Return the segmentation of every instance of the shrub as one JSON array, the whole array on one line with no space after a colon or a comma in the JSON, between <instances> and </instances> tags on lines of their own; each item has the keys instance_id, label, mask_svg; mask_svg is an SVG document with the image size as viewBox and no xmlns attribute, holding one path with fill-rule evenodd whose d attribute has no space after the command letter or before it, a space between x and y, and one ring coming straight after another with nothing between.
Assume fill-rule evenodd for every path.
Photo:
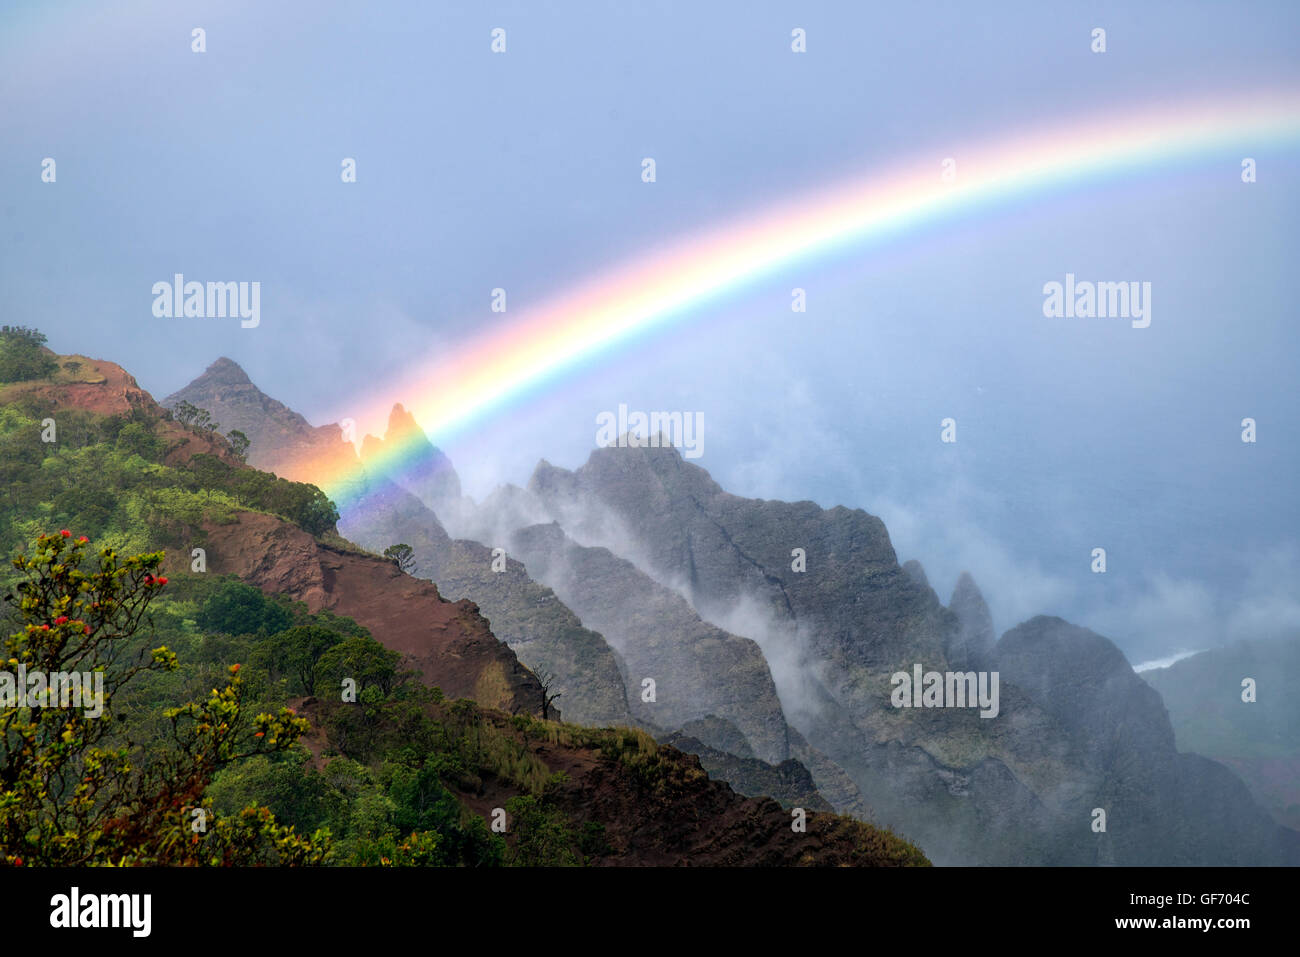
<instances>
[{"instance_id":1,"label":"shrub","mask_svg":"<svg viewBox=\"0 0 1300 957\"><path fill-rule=\"evenodd\" d=\"M47 378L58 369L57 361L43 348L47 338L37 330L19 326L6 326L0 327L0 383L5 383Z\"/></svg>"}]
</instances>

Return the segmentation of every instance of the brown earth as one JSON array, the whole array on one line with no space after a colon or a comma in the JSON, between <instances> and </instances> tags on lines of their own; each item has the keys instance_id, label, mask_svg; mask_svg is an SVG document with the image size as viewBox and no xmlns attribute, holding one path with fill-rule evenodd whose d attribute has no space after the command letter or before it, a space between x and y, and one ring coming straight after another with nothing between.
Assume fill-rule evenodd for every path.
<instances>
[{"instance_id":1,"label":"brown earth","mask_svg":"<svg viewBox=\"0 0 1300 957\"><path fill-rule=\"evenodd\" d=\"M526 714L540 710L541 687L508 646L496 639L473 601L446 602L432 582L406 576L392 562L348 548L331 546L290 523L265 513L239 512L232 524L207 523L204 530L209 572L230 573L268 593L281 593L306 603L312 612L325 608L358 621L384 646L402 652L427 684L439 686L448 696L472 698L483 705ZM167 465L184 465L194 454L207 453L237 467L246 467L222 437L193 430L165 417L166 411L119 364L78 355L56 356L61 368L51 379L14 383L0 389L0 403L26 398L51 406L56 412L73 409L104 416L128 416L138 409L156 420L153 431L165 441ZM188 557L175 553L167 568L172 574L188 572Z\"/></svg>"},{"instance_id":2,"label":"brown earth","mask_svg":"<svg viewBox=\"0 0 1300 957\"><path fill-rule=\"evenodd\" d=\"M25 398L52 405L56 409L74 409L104 416L130 416L137 408L153 416L163 416L166 412L123 368L112 362L76 355L56 356L61 370L51 379L13 383L0 388L0 405ZM166 442L165 464L182 466L195 454L204 453L213 455L230 464L242 464L223 437L197 432L169 419L157 421L154 432ZM75 365L75 372L68 371L69 364Z\"/></svg>"},{"instance_id":3,"label":"brown earth","mask_svg":"<svg viewBox=\"0 0 1300 957\"><path fill-rule=\"evenodd\" d=\"M604 826L605 852L586 855L584 863L591 866L929 866L921 851L889 833L858 820L828 812L806 810L804 831L792 829L793 814L771 798L739 796L726 782L711 780L696 756L665 745L657 746L658 760L651 771L643 773L595 747L538 739L536 733L524 735L504 712L484 710L480 720L521 742L553 772L564 772L569 780L554 791L552 799L576 831L591 821ZM461 803L487 821L522 789L489 773L473 791L444 782ZM321 703L313 698L296 703L300 714L311 722L314 734L301 740L311 750L318 769L324 762L329 740L319 728ZM566 726L548 721L545 726L559 730L558 739ZM435 719L448 704L432 706Z\"/></svg>"},{"instance_id":4,"label":"brown earth","mask_svg":"<svg viewBox=\"0 0 1300 957\"><path fill-rule=\"evenodd\" d=\"M540 713L541 687L508 646L496 639L473 601L447 602L432 582L406 575L391 561L323 542L296 526L271 515L241 511L231 524L206 523L204 529L209 572L234 575L270 594L282 594L305 603L312 612L325 609L357 620L382 644L407 656L411 667L421 670L425 684L439 686L448 697L472 698L480 704L513 713Z\"/></svg>"}]
</instances>

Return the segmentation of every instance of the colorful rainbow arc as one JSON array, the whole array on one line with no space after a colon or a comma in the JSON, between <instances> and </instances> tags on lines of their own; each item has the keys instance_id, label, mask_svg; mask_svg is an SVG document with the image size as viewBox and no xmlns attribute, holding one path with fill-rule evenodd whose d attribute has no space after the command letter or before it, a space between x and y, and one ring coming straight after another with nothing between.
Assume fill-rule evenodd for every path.
<instances>
[{"instance_id":1,"label":"colorful rainbow arc","mask_svg":"<svg viewBox=\"0 0 1300 957\"><path fill-rule=\"evenodd\" d=\"M932 224L1060 190L1065 191L1148 170L1158 172L1206 160L1229 164L1223 175L1237 177L1241 159L1259 151L1300 145L1300 93L1288 92L1188 104L1069 123L954 152L958 175L949 183L941 175L941 157L931 156L775 205L756 216L704 231L598 275L509 323L423 365L363 405L368 418L382 420L395 401L403 401L433 442L441 441L566 372L648 332L660 329L779 270L869 241L890 240ZM367 469L399 476L419 443L397 443L367 462ZM347 511L354 473L328 470L309 476Z\"/></svg>"}]
</instances>

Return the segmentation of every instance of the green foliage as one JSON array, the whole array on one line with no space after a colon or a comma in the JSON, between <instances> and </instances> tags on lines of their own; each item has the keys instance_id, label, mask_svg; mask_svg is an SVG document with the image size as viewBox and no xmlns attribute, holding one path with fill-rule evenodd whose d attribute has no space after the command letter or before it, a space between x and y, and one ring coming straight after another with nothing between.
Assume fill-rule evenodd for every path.
<instances>
[{"instance_id":1,"label":"green foliage","mask_svg":"<svg viewBox=\"0 0 1300 957\"><path fill-rule=\"evenodd\" d=\"M208 454L198 454L191 458L189 465L196 487L224 491L239 505L258 509L283 516L313 535L320 535L333 530L339 518L336 506L314 485L290 481L254 469L238 468Z\"/></svg>"},{"instance_id":2,"label":"green foliage","mask_svg":"<svg viewBox=\"0 0 1300 957\"><path fill-rule=\"evenodd\" d=\"M6 325L0 328L0 383L6 383L48 378L58 369L57 361L43 348L47 338L38 331L27 327Z\"/></svg>"},{"instance_id":3,"label":"green foliage","mask_svg":"<svg viewBox=\"0 0 1300 957\"><path fill-rule=\"evenodd\" d=\"M505 808L514 840L513 845L507 853L507 863L512 866L576 866L579 862L574 850L576 839L565 817L558 809L531 795L519 795L506 800Z\"/></svg>"},{"instance_id":4,"label":"green foliage","mask_svg":"<svg viewBox=\"0 0 1300 957\"><path fill-rule=\"evenodd\" d=\"M340 817L340 811L348 805L345 796L331 786L324 776L312 769L304 754L287 753L279 757L258 755L222 770L206 792L217 814L234 814L249 805L266 806L272 810L277 819L301 833L311 833L329 826Z\"/></svg>"},{"instance_id":5,"label":"green foliage","mask_svg":"<svg viewBox=\"0 0 1300 957\"><path fill-rule=\"evenodd\" d=\"M209 412L186 401L181 400L172 411L173 417L178 422L197 431L206 432L212 432L218 429L219 425L212 420Z\"/></svg>"},{"instance_id":6,"label":"green foliage","mask_svg":"<svg viewBox=\"0 0 1300 957\"><path fill-rule=\"evenodd\" d=\"M203 522L228 522L239 509L269 512L294 522L314 535L331 534L338 517L336 508L316 486L291 482L248 468L234 466L209 455L195 455L187 466L174 467L163 464L167 446L159 431L160 417L138 408L126 416L105 416L67 409L57 411L58 442L41 441L41 419L55 413L43 401L27 396L0 408L0 538L8 548L30 540L51 524L76 527L123 550L140 551L158 547L178 547L189 542Z\"/></svg>"},{"instance_id":7,"label":"green foliage","mask_svg":"<svg viewBox=\"0 0 1300 957\"><path fill-rule=\"evenodd\" d=\"M409 544L399 543L388 547L384 550L383 555L398 565L405 574L412 574L415 568L414 552Z\"/></svg>"},{"instance_id":8,"label":"green foliage","mask_svg":"<svg viewBox=\"0 0 1300 957\"><path fill-rule=\"evenodd\" d=\"M195 617L196 624L202 629L233 635L268 635L283 631L293 624L293 614L285 604L267 597L261 590L241 582L232 576L221 580L218 588L208 596Z\"/></svg>"},{"instance_id":9,"label":"green foliage","mask_svg":"<svg viewBox=\"0 0 1300 957\"><path fill-rule=\"evenodd\" d=\"M118 450L137 455L144 460L152 462L160 461L165 450L163 441L149 428L145 424L138 422L125 423L117 434L115 444Z\"/></svg>"},{"instance_id":10,"label":"green foliage","mask_svg":"<svg viewBox=\"0 0 1300 957\"><path fill-rule=\"evenodd\" d=\"M390 694L399 680L398 666L401 660L401 653L386 648L367 636L352 636L331 646L319 656L317 671L322 680L330 687L339 688L342 680L348 678L355 680L359 692L372 687L384 695Z\"/></svg>"},{"instance_id":11,"label":"green foliage","mask_svg":"<svg viewBox=\"0 0 1300 957\"><path fill-rule=\"evenodd\" d=\"M246 434L239 430L232 430L227 437L236 456L242 461L246 461L247 455L250 445L250 441Z\"/></svg>"},{"instance_id":12,"label":"green foliage","mask_svg":"<svg viewBox=\"0 0 1300 957\"><path fill-rule=\"evenodd\" d=\"M297 681L298 690L309 696L315 695L322 656L345 639L339 633L318 625L297 625L270 637L265 646L274 664L276 671L289 671ZM371 639L352 639L354 641L366 641L378 647Z\"/></svg>"},{"instance_id":13,"label":"green foliage","mask_svg":"<svg viewBox=\"0 0 1300 957\"><path fill-rule=\"evenodd\" d=\"M612 849L606 837L606 829L604 824L596 821L585 821L578 834L578 848L584 857L598 857L610 854Z\"/></svg>"},{"instance_id":14,"label":"green foliage","mask_svg":"<svg viewBox=\"0 0 1300 957\"><path fill-rule=\"evenodd\" d=\"M250 807L234 818L219 819L203 834L190 830L191 810L202 807L204 792L219 768L255 755L286 751L307 729L307 723L290 712L249 714L238 665L232 665L223 687L213 687L205 699L163 710L168 745L145 752L117 733L109 715L133 680L143 675L177 670L178 658L165 644L150 649L134 639L167 578L157 574L163 554L147 553L121 559L111 547L100 550L98 567L83 572L87 540L64 532L38 537L34 554L14 558L18 580L7 596L21 626L4 641L5 673L93 676L91 701L71 697L65 681L57 704L38 697L25 701L12 685L0 698L0 854L7 863L76 866L95 864L171 864L320 863L328 853L328 834L305 838L279 824L266 808Z\"/></svg>"}]
</instances>

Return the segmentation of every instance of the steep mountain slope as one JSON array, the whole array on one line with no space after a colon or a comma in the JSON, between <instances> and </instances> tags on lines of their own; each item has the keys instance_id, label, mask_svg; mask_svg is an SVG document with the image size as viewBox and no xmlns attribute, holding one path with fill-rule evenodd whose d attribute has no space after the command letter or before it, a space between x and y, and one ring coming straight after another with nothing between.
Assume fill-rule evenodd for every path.
<instances>
[{"instance_id":1,"label":"steep mountain slope","mask_svg":"<svg viewBox=\"0 0 1300 957\"><path fill-rule=\"evenodd\" d=\"M204 541L211 572L233 574L269 593L286 595L306 603L310 610L328 609L363 624L383 645L406 655L427 681L454 697L466 697L509 712L540 713L541 689L535 676L520 665L513 652L495 637L476 605L468 601L448 602L431 582L404 574L391 561L321 542L300 529L269 516L243 512L228 523L206 525ZM184 558L178 558L175 571L184 573Z\"/></svg>"},{"instance_id":2,"label":"steep mountain slope","mask_svg":"<svg viewBox=\"0 0 1300 957\"><path fill-rule=\"evenodd\" d=\"M6 547L26 548L30 529L97 526L108 562L115 550L146 551L164 546L167 577L158 577L160 630L191 659L177 681L137 688L115 716L129 719L141 745L168 731L161 710L194 687L206 688L213 670L248 680L263 704L284 705L289 683L309 694L297 703L318 723L304 743L318 748L307 766L237 757L211 786L239 809L244 795L268 798L282 817L308 823L326 818L348 832L343 852L371 863L499 863L505 846L511 861L604 864L798 864L899 865L928 863L916 847L861 822L818 812L825 806L794 762L777 769L749 768L750 775L768 774L787 800L806 799L793 815L769 798L743 798L705 774L697 760L629 729L591 730L530 717L540 709L542 688L469 601L447 602L432 582L406 574L392 561L364 551L337 535L332 507L316 488L275 478L243 464L218 434L181 426L115 366L74 360L54 378L7 387L0 410L0 448L16 451L14 481L0 505ZM390 521L418 519L425 508L408 493L380 479L370 489ZM378 644L403 654L437 690L406 683ZM485 820L501 804L510 809L511 827L505 842L489 833ZM332 691L352 668L362 685L358 702ZM312 647L331 677L323 687L304 667ZM46 427L36 415L59 422L59 438L32 441ZM427 545L446 539L436 520L427 524ZM154 637L153 621L138 640L143 654ZM475 564L487 550L472 543Z\"/></svg>"},{"instance_id":3,"label":"steep mountain slope","mask_svg":"<svg viewBox=\"0 0 1300 957\"><path fill-rule=\"evenodd\" d=\"M859 510L818 508L814 503L753 502L725 493L702 469L687 462L672 448L608 448L595 451L584 466L571 473L541 463L530 480L529 490L545 503L556 520L581 544L602 545L629 558L659 582L680 589L705 620L757 640L770 660L783 657L792 664L775 675L788 709L826 688L857 718L882 706L874 687L875 675L910 667L914 661L942 661L949 634L957 630L956 618L938 604L899 567L883 523ZM803 553L806 571L799 570L799 551Z\"/></svg>"},{"instance_id":4,"label":"steep mountain slope","mask_svg":"<svg viewBox=\"0 0 1300 957\"><path fill-rule=\"evenodd\" d=\"M947 650L949 659L956 668L979 668L985 665L990 658L996 639L992 618L981 592L969 573L963 571L956 584L948 608L958 618L959 630L951 639Z\"/></svg>"},{"instance_id":5,"label":"steep mountain slope","mask_svg":"<svg viewBox=\"0 0 1300 957\"><path fill-rule=\"evenodd\" d=\"M787 726L768 666L756 643L702 622L680 596L649 579L633 565L602 548L583 548L569 541L557 524L526 527L511 538L511 548L537 577L552 587L563 602L607 638L626 664L632 711L640 721L673 730L712 713L727 720L743 737L746 749L764 761L779 763L791 757ZM646 680L653 681L653 699L643 687Z\"/></svg>"},{"instance_id":6,"label":"steep mountain slope","mask_svg":"<svg viewBox=\"0 0 1300 957\"><path fill-rule=\"evenodd\" d=\"M1300 640L1242 642L1193 655L1167 667L1141 672L1141 677L1159 692L1167 708L1179 749L1200 753L1234 770L1279 823L1300 829L1300 699L1289 691L1300 683ZM1254 701L1243 700L1245 679L1254 680Z\"/></svg>"},{"instance_id":7,"label":"steep mountain slope","mask_svg":"<svg viewBox=\"0 0 1300 957\"><path fill-rule=\"evenodd\" d=\"M541 817L551 864L566 856L564 844L579 845L582 863L593 866L923 866L929 862L912 844L862 822L825 812L825 803L798 777L798 765L768 770L768 777L783 793L783 800L741 796L723 782L711 780L697 756L655 742L647 733L629 729L594 729L442 703L423 706L441 741L442 763L459 770L445 782L462 805L483 821L508 810L506 839L515 852ZM341 706L310 699L300 704L304 713L326 732L309 742L319 756L329 747L349 748L329 735ZM372 735L392 737L397 731L382 716ZM408 713L402 723L413 724Z\"/></svg>"},{"instance_id":8,"label":"steep mountain slope","mask_svg":"<svg viewBox=\"0 0 1300 957\"><path fill-rule=\"evenodd\" d=\"M584 627L576 615L546 587L533 580L517 560L494 555L491 549L476 542L451 539L438 522L437 517L411 494L386 482L380 491L361 500L339 527L352 540L377 553L398 541L413 546L414 575L434 582L447 597L474 599L498 639L506 643L532 671L550 676L550 692L562 695L555 703L556 713L575 723L593 725L632 724L623 678L616 654L600 634Z\"/></svg>"},{"instance_id":9,"label":"steep mountain slope","mask_svg":"<svg viewBox=\"0 0 1300 957\"><path fill-rule=\"evenodd\" d=\"M239 464L229 444L219 436L187 428L163 415L163 411L126 370L111 361L76 355L56 356L62 371L50 379L11 383L0 386L0 405L14 405L41 416L58 412L148 423L152 433L163 442L162 461L169 465L182 465L198 454L211 455L230 464ZM56 416L55 440L47 444L55 448L73 436L58 439L58 429L73 423L66 419L61 426Z\"/></svg>"},{"instance_id":10,"label":"steep mountain slope","mask_svg":"<svg viewBox=\"0 0 1300 957\"><path fill-rule=\"evenodd\" d=\"M455 510L460 500L460 482L448 459L425 438L408 412L398 404L391 412L384 437L365 436L360 457L349 443L342 442L338 426L312 427L303 417L260 391L235 362L222 358L187 386L167 398L170 405L184 400L208 411L217 422L238 424L250 440L249 461L293 478L318 474L351 476L345 484L354 503L340 523L340 532L376 554L397 543L409 544L414 552L416 574L434 581L451 598L472 598L491 623L496 637L512 646L526 666L555 675L556 710L571 720L594 724L628 724L630 720L623 683L616 657L600 635L588 629L548 589L532 580L518 561L507 561L503 572L494 572L490 550L475 542L451 539L429 503ZM389 477L385 449L398 449L400 483Z\"/></svg>"},{"instance_id":11,"label":"steep mountain slope","mask_svg":"<svg viewBox=\"0 0 1300 957\"><path fill-rule=\"evenodd\" d=\"M160 405L172 411L183 401L209 412L224 434L239 429L249 440L248 462L255 467L303 481L323 464L346 460L353 453L336 425L313 427L301 415L258 390L240 366L232 360L222 357L215 361L198 377L183 388L163 399ZM284 469L290 462L317 463L312 467Z\"/></svg>"},{"instance_id":12,"label":"steep mountain slope","mask_svg":"<svg viewBox=\"0 0 1300 957\"><path fill-rule=\"evenodd\" d=\"M817 790L816 783L807 768L797 760L789 759L774 765L754 757L743 735L729 722L711 714L703 718L689 722L679 730L661 739L663 743L697 756L705 770L715 779L727 781L738 793L771 797L787 808L800 807L810 810L833 811L833 807ZM719 747L711 747L706 741L719 741Z\"/></svg>"},{"instance_id":13,"label":"steep mountain slope","mask_svg":"<svg viewBox=\"0 0 1300 957\"><path fill-rule=\"evenodd\" d=\"M367 435L362 444L361 459L370 474L385 474L382 460L386 453L395 454L402 460L397 480L401 486L436 512L445 511L461 499L459 478L447 457L427 440L423 431L400 403L391 409L384 437Z\"/></svg>"},{"instance_id":14,"label":"steep mountain slope","mask_svg":"<svg viewBox=\"0 0 1300 957\"><path fill-rule=\"evenodd\" d=\"M940 863L1259 863L1297 860L1293 832L1280 832L1225 769L1176 752L1168 719L1112 642L1053 619L1036 619L1010 631L993 650L987 609L972 580L960 581L950 610L940 605L918 564L901 567L879 520L856 510L741 499L728 494L671 448L601 448L574 472L539 464L527 488L568 533L585 545L609 547L688 598L706 620L758 640L772 668L786 713L811 744L845 769L868 800L875 818L921 842ZM967 707L894 708L891 674L959 668L955 661L1000 672L998 715L986 718ZM1092 809L1109 804L1109 832L1091 831ZM1189 775L1194 768L1208 777L1203 788ZM1214 813L1231 820L1225 827L1209 824ZM1123 840L1107 838L1119 827Z\"/></svg>"},{"instance_id":15,"label":"steep mountain slope","mask_svg":"<svg viewBox=\"0 0 1300 957\"><path fill-rule=\"evenodd\" d=\"M572 473L541 462L525 490L507 487L477 509L460 496L448 464L399 407L383 442L368 440L365 457L386 460L390 441L410 467L392 474L363 477L374 497L351 533L375 550L399 540L417 546L418 571L477 601L526 662L553 672L566 687L560 707L591 707L585 718L625 708L636 721L667 735L688 724L677 741L697 743L717 773L776 787L770 771L747 763L762 757L769 769L793 758L790 782L807 772L826 800L920 841L938 863L1252 863L1300 861L1294 833L1276 828L1227 768L1177 751L1167 717L1112 642L1049 617L1025 622L994 645L992 622L975 581L963 575L945 609L916 561L900 566L882 522L860 510L742 499L727 493L670 447L605 448ZM986 718L974 707L896 707L891 676L917 667L941 673L955 668L998 673L999 700ZM459 528L508 547L507 572L497 572L488 546L450 538L428 507L439 502ZM667 674L654 703L640 700L641 679ZM1098 808L1107 814L1107 830L1093 830Z\"/></svg>"}]
</instances>

